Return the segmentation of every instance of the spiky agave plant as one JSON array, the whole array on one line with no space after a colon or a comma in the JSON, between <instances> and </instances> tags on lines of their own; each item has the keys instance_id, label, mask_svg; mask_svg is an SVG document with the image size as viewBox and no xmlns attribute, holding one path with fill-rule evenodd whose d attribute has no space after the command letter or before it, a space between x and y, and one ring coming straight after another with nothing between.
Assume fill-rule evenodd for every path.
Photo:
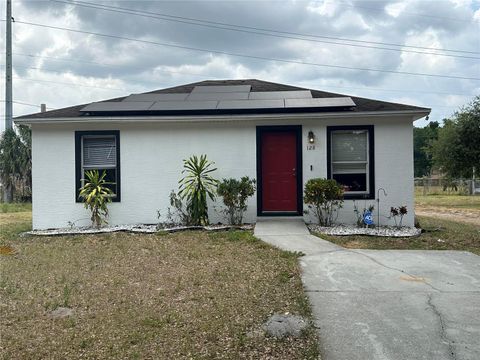
<instances>
[{"instance_id":1,"label":"spiky agave plant","mask_svg":"<svg viewBox=\"0 0 480 360\"><path fill-rule=\"evenodd\" d=\"M106 185L112 185L113 183L105 181L106 173L105 169L101 175L98 170L91 170L85 172L84 184L80 190L79 197L83 200L85 208L91 211L91 220L93 226L99 228L103 223L107 224L108 210L108 205L112 200L113 191Z\"/></svg>"},{"instance_id":2,"label":"spiky agave plant","mask_svg":"<svg viewBox=\"0 0 480 360\"><path fill-rule=\"evenodd\" d=\"M187 159L183 160L184 169L181 173L186 175L179 181L179 194L181 198L187 200L187 208L193 225L204 225L208 224L208 212L207 197L214 201L215 195L217 180L212 177L211 173L217 170L214 166L214 162L208 161L206 155L198 156L194 155Z\"/></svg>"}]
</instances>

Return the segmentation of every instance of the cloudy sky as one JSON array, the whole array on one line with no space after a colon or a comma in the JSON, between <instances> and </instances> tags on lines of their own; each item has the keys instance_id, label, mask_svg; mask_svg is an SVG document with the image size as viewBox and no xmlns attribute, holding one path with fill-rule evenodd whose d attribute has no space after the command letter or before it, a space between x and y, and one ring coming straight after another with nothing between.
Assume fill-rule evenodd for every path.
<instances>
[{"instance_id":1,"label":"cloudy sky","mask_svg":"<svg viewBox=\"0 0 480 360\"><path fill-rule=\"evenodd\" d=\"M430 120L441 120L480 93L480 0L442 0L367 1L337 0L303 1L299 0L259 1L79 1L72 0L38 1L13 0L14 116L40 111L38 104L46 103L48 108L57 108L209 79L228 79L255 78L333 92L423 106L432 108ZM2 55L0 69L4 83L5 21L0 23ZM4 125L4 86L2 86L0 109L1 130ZM5 0L1 1L0 18L5 19ZM419 120L414 125L425 126L426 120Z\"/></svg>"}]
</instances>

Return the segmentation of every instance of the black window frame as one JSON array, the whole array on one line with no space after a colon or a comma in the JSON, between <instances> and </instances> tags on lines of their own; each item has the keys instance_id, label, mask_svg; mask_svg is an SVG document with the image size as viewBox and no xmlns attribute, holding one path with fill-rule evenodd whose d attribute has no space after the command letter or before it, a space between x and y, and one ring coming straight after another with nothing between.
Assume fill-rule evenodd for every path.
<instances>
[{"instance_id":1,"label":"black window frame","mask_svg":"<svg viewBox=\"0 0 480 360\"><path fill-rule=\"evenodd\" d=\"M75 202L79 203L83 201L79 198L79 192L81 187L82 171L82 137L87 136L114 136L116 145L116 159L117 163L116 168L116 186L117 192L113 198L112 196L112 202L121 202L121 195L120 156L120 130L96 130L94 131L75 131Z\"/></svg>"},{"instance_id":2,"label":"black window frame","mask_svg":"<svg viewBox=\"0 0 480 360\"><path fill-rule=\"evenodd\" d=\"M375 158L374 154L375 150L374 145L374 125L357 125L353 126L327 126L327 179L333 179L332 175L331 152L332 132L339 131L347 131L366 130L368 133L368 180L369 192L364 194L354 194L346 192L344 195L344 199L348 200L375 199L375 166L374 162Z\"/></svg>"}]
</instances>

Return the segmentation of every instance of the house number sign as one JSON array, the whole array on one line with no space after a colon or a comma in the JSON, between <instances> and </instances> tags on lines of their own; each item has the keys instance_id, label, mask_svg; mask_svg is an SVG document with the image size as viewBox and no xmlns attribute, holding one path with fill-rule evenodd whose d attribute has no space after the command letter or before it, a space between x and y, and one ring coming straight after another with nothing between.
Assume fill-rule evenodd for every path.
<instances>
[{"instance_id":1,"label":"house number sign","mask_svg":"<svg viewBox=\"0 0 480 360\"><path fill-rule=\"evenodd\" d=\"M313 145L309 144L308 146L307 144L307 150L315 150L315 145Z\"/></svg>"}]
</instances>

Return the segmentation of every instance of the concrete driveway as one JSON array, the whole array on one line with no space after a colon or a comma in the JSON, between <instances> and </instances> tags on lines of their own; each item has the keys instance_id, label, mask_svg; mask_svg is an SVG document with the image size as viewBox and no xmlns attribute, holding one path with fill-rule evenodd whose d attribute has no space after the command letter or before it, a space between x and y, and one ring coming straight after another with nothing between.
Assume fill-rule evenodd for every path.
<instances>
[{"instance_id":1,"label":"concrete driveway","mask_svg":"<svg viewBox=\"0 0 480 360\"><path fill-rule=\"evenodd\" d=\"M400 360L427 359L480 360L480 257L468 252L451 251L349 250L338 246L309 234L302 219L270 219L257 221L255 235L264 241L289 251L302 251L305 255L300 260L303 271L302 278L313 308L315 323L319 333L321 354L324 360L375 359L396 359Z\"/></svg>"}]
</instances>

